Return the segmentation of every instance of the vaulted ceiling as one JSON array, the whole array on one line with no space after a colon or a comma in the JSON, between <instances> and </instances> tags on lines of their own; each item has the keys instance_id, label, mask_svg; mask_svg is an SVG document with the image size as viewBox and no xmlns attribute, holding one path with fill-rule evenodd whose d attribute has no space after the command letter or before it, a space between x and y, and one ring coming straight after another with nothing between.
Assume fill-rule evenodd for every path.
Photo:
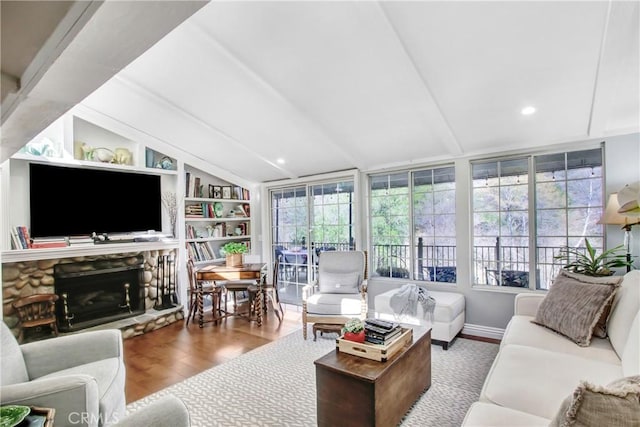
<instances>
[{"instance_id":1,"label":"vaulted ceiling","mask_svg":"<svg viewBox=\"0 0 640 427\"><path fill-rule=\"evenodd\" d=\"M636 133L640 130L640 3L623 1L502 1L385 1L298 1L212 2L202 7L82 101L83 105L250 181L263 182L353 168L368 170L475 155ZM535 106L535 114L522 115L522 108ZM109 28L104 28L102 37L110 37Z\"/></svg>"}]
</instances>

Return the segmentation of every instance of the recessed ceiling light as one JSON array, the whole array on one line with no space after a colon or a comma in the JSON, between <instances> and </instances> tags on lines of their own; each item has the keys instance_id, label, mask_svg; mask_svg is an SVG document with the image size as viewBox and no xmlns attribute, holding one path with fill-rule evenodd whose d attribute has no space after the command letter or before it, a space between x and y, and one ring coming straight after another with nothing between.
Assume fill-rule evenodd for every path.
<instances>
[{"instance_id":1,"label":"recessed ceiling light","mask_svg":"<svg viewBox=\"0 0 640 427\"><path fill-rule=\"evenodd\" d=\"M530 115L536 112L536 108L532 106L527 106L521 110L521 114L524 115Z\"/></svg>"},{"instance_id":2,"label":"recessed ceiling light","mask_svg":"<svg viewBox=\"0 0 640 427\"><path fill-rule=\"evenodd\" d=\"M281 164L285 164L285 160L282 158L278 158L276 161L277 163L283 165Z\"/></svg>"}]
</instances>

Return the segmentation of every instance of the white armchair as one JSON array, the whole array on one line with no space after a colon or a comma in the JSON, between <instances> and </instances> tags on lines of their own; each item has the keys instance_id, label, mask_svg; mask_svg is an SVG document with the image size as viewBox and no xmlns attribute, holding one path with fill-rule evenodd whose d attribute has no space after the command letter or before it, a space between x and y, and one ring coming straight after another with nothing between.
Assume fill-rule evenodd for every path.
<instances>
[{"instance_id":1,"label":"white armchair","mask_svg":"<svg viewBox=\"0 0 640 427\"><path fill-rule=\"evenodd\" d=\"M0 322L1 352L0 404L5 405L12 404L55 408L55 416L54 423L56 427L71 426L104 426L114 424L125 417L125 366L123 360L123 348L121 332L117 330L106 330L86 332L19 345L11 331L4 322Z\"/></svg>"},{"instance_id":2,"label":"white armchair","mask_svg":"<svg viewBox=\"0 0 640 427\"><path fill-rule=\"evenodd\" d=\"M328 251L320 253L318 268L318 279L315 284L306 285L302 292L302 310L303 338L307 339L307 323L335 324L342 325L350 318L357 317L362 319L366 318L367 308L366 282L367 276L367 261L366 252L360 251Z\"/></svg>"}]
</instances>

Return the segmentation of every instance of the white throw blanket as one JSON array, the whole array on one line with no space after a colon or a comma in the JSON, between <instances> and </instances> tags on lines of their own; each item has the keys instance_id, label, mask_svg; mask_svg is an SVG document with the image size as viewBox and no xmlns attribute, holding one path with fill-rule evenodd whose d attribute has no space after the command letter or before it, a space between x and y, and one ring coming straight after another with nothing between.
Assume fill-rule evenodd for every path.
<instances>
[{"instance_id":1,"label":"white throw blanket","mask_svg":"<svg viewBox=\"0 0 640 427\"><path fill-rule=\"evenodd\" d=\"M390 299L390 306L393 310L397 320L401 321L403 316L417 316L417 305L419 302L422 306L424 319L433 323L433 315L435 308L436 302L434 298L428 295L427 290L412 283L404 284Z\"/></svg>"}]
</instances>

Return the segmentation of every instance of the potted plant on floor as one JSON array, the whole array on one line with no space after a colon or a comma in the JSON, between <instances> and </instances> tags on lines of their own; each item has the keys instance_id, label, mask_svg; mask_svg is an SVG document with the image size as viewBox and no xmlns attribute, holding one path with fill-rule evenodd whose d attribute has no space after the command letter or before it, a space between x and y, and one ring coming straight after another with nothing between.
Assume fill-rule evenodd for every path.
<instances>
[{"instance_id":1,"label":"potted plant on floor","mask_svg":"<svg viewBox=\"0 0 640 427\"><path fill-rule=\"evenodd\" d=\"M603 252L598 256L596 251L587 239L585 239L586 253L581 250L574 248L561 248L559 254L554 256L555 259L564 261L567 263L562 267L572 272L590 276L609 276L614 274L613 268L622 268L632 264L632 261L627 259L623 246L619 246Z\"/></svg>"},{"instance_id":2,"label":"potted plant on floor","mask_svg":"<svg viewBox=\"0 0 640 427\"><path fill-rule=\"evenodd\" d=\"M241 266L243 263L243 259L242 254L247 253L247 247L245 244L237 242L229 242L222 247L225 254L226 260L226 267L232 267Z\"/></svg>"},{"instance_id":3,"label":"potted plant on floor","mask_svg":"<svg viewBox=\"0 0 640 427\"><path fill-rule=\"evenodd\" d=\"M355 342L362 343L365 341L365 332L364 323L361 319L357 318L350 318L345 324L342 329L343 337L344 339Z\"/></svg>"}]
</instances>

